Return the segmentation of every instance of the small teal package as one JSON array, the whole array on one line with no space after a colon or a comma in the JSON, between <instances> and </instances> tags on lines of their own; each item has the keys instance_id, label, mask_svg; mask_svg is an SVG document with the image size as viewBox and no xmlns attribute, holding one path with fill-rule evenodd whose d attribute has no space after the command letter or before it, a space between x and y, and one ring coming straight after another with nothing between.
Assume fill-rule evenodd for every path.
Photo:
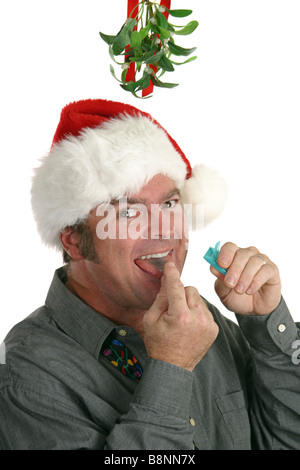
<instances>
[{"instance_id":1,"label":"small teal package","mask_svg":"<svg viewBox=\"0 0 300 470\"><path fill-rule=\"evenodd\" d=\"M204 258L207 262L224 275L227 273L227 269L221 268L217 263L217 259L220 249L220 242L221 241L217 242L214 248L210 247L204 256Z\"/></svg>"}]
</instances>

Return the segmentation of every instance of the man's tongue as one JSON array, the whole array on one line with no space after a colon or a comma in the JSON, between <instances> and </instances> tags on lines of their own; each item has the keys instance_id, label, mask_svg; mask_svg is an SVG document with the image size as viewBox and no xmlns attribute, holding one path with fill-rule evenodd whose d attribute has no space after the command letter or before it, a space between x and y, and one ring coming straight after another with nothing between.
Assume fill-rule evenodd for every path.
<instances>
[{"instance_id":1,"label":"man's tongue","mask_svg":"<svg viewBox=\"0 0 300 470\"><path fill-rule=\"evenodd\" d=\"M163 267L167 260L166 257L162 258L138 259L135 260L135 262L142 270L158 279L160 279L162 275Z\"/></svg>"}]
</instances>

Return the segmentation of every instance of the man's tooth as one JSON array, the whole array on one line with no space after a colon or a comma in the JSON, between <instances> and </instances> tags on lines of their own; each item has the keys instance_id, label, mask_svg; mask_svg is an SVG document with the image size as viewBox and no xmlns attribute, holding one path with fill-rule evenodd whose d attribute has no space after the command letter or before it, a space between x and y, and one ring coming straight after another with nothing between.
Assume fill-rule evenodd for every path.
<instances>
[{"instance_id":1,"label":"man's tooth","mask_svg":"<svg viewBox=\"0 0 300 470\"><path fill-rule=\"evenodd\" d=\"M168 255L169 252L166 252L162 253L153 254L149 257L154 258L162 258Z\"/></svg>"},{"instance_id":2,"label":"man's tooth","mask_svg":"<svg viewBox=\"0 0 300 470\"><path fill-rule=\"evenodd\" d=\"M169 252L164 252L166 253L161 253L156 256L158 257L163 257L167 256Z\"/></svg>"},{"instance_id":3,"label":"man's tooth","mask_svg":"<svg viewBox=\"0 0 300 470\"><path fill-rule=\"evenodd\" d=\"M166 257L169 253L169 251L166 251L168 252L155 254L149 255L145 255L140 257L139 259L144 259L142 260L146 259L157 258L161 258Z\"/></svg>"}]
</instances>

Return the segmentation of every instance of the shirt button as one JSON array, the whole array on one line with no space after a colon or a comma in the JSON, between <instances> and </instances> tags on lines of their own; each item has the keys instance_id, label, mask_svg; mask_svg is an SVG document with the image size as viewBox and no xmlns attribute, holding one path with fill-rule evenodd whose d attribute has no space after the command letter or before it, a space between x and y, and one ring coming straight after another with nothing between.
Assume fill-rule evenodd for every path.
<instances>
[{"instance_id":1,"label":"shirt button","mask_svg":"<svg viewBox=\"0 0 300 470\"><path fill-rule=\"evenodd\" d=\"M286 329L286 325L284 324L279 324L277 328L277 330L281 333L285 331Z\"/></svg>"},{"instance_id":2,"label":"shirt button","mask_svg":"<svg viewBox=\"0 0 300 470\"><path fill-rule=\"evenodd\" d=\"M193 418L189 418L191 419L189 420L191 425L194 426L196 425L195 420Z\"/></svg>"},{"instance_id":3,"label":"shirt button","mask_svg":"<svg viewBox=\"0 0 300 470\"><path fill-rule=\"evenodd\" d=\"M119 335L123 337L127 335L127 334L126 330L122 329L121 328L118 332Z\"/></svg>"}]
</instances>

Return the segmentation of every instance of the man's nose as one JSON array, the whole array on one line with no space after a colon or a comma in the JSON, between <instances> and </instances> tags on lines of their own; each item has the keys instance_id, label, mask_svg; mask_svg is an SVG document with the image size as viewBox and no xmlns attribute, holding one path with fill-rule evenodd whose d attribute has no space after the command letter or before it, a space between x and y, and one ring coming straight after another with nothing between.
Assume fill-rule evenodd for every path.
<instances>
[{"instance_id":1,"label":"man's nose","mask_svg":"<svg viewBox=\"0 0 300 470\"><path fill-rule=\"evenodd\" d=\"M174 223L175 217L173 211L169 211L163 210L157 205L152 205L149 216L148 233L148 237L152 239L170 239L174 238L175 226L175 221Z\"/></svg>"}]
</instances>

